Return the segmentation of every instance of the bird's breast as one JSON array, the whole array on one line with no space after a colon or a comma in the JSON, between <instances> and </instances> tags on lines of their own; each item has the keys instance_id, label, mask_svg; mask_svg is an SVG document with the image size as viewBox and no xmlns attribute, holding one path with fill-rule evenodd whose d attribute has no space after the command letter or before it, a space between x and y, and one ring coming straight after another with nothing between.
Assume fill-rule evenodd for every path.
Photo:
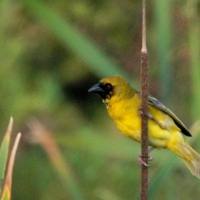
<instances>
[{"instance_id":1,"label":"bird's breast","mask_svg":"<svg viewBox=\"0 0 200 200\"><path fill-rule=\"evenodd\" d=\"M131 105L126 101L119 101L121 102L109 103L107 106L107 110L109 115L115 123L119 130L125 135L137 141L140 141L141 137L141 117L140 119L138 108L141 106L137 104L137 101L134 105L131 101Z\"/></svg>"}]
</instances>

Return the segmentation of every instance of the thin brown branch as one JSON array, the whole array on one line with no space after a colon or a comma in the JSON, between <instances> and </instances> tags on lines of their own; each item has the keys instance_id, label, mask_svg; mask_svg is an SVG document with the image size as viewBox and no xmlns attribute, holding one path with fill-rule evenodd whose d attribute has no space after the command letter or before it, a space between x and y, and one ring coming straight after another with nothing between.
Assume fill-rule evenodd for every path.
<instances>
[{"instance_id":1,"label":"thin brown branch","mask_svg":"<svg viewBox=\"0 0 200 200\"><path fill-rule=\"evenodd\" d=\"M143 161L148 164L148 59L146 43L146 0L142 0L142 40L141 59L141 86L142 106L142 110L143 116L142 114L141 128L142 126L141 133L141 153ZM141 200L147 200L148 198L148 167L142 164L141 169Z\"/></svg>"}]
</instances>

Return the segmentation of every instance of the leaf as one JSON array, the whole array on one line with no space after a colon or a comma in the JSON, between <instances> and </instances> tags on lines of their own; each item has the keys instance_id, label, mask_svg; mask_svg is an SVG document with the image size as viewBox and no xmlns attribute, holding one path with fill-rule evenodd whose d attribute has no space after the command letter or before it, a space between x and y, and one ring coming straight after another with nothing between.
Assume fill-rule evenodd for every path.
<instances>
[{"instance_id":1,"label":"leaf","mask_svg":"<svg viewBox=\"0 0 200 200\"><path fill-rule=\"evenodd\" d=\"M87 37L83 36L78 30L71 25L71 23L54 12L49 9L49 8L39 1L33 0L23 0L24 5L28 7L28 8L36 18L44 24L48 29L52 31L52 32L66 47L71 49L71 50L90 64L90 68L96 73L101 76L107 76L120 74L130 80L130 75L123 70L114 62L101 50L97 46L92 40Z\"/></svg>"},{"instance_id":2,"label":"leaf","mask_svg":"<svg viewBox=\"0 0 200 200\"><path fill-rule=\"evenodd\" d=\"M12 175L14 163L15 158L18 145L21 137L21 133L18 133L18 135L16 137L11 153L9 160L7 171L6 178L4 182L4 184L1 200L10 200L11 196L12 180Z\"/></svg>"},{"instance_id":3,"label":"leaf","mask_svg":"<svg viewBox=\"0 0 200 200\"><path fill-rule=\"evenodd\" d=\"M0 152L0 170L1 184L0 191L2 187L2 181L4 178L6 166L9 148L10 138L12 130L13 124L13 119L11 116L9 123L6 134L5 135L1 145ZM1 190L0 192L1 194Z\"/></svg>"}]
</instances>

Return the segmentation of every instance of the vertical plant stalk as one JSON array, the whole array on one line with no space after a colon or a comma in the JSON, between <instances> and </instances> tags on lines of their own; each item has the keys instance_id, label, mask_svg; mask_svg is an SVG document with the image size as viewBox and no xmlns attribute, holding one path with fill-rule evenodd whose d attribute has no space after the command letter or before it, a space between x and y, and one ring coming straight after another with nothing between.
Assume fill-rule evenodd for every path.
<instances>
[{"instance_id":1,"label":"vertical plant stalk","mask_svg":"<svg viewBox=\"0 0 200 200\"><path fill-rule=\"evenodd\" d=\"M148 58L146 42L146 0L142 0L142 40L141 59L141 88L142 106L141 104L142 113L141 128L142 126L141 133L141 155L143 160L147 165L148 163ZM144 165L141 165L141 200L147 200L148 198L148 167Z\"/></svg>"}]
</instances>

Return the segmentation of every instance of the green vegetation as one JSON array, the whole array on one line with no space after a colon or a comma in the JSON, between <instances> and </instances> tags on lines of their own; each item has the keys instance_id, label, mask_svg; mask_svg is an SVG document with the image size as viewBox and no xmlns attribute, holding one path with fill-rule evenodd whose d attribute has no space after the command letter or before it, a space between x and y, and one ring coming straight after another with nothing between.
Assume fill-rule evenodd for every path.
<instances>
[{"instance_id":1,"label":"green vegetation","mask_svg":"<svg viewBox=\"0 0 200 200\"><path fill-rule=\"evenodd\" d=\"M88 88L95 83L102 77L117 74L125 75L139 90L141 37L141 0L125 0L121 1L107 0L98 1L90 0L46 1L38 0L1 0L0 5L0 54L1 62L0 79L1 91L0 110L0 124L1 142L4 135L5 127L10 116L14 117L15 123L13 132L21 132L22 136L15 163L13 176L12 193L12 200L26 199L36 200L74 199L78 200L87 199L91 200L98 199L105 200L140 199L140 167L137 160L140 149L140 145L121 135L107 115L105 108L99 98L87 93ZM199 1L185 1L177 0L171 1L155 0L148 3L147 35L150 69L149 73L150 87L150 93L159 99L176 113L188 127L192 127L193 138L187 141L200 153L199 122L197 122L200 116L199 73L200 60L199 55L199 34L200 30ZM152 153L154 160L150 163L149 174L149 199L155 200L182 199L180 200L198 199L200 195L200 180L191 175L179 158L166 150L158 150Z\"/></svg>"},{"instance_id":2,"label":"green vegetation","mask_svg":"<svg viewBox=\"0 0 200 200\"><path fill-rule=\"evenodd\" d=\"M9 154L10 142L13 125L13 119L11 116L7 131L6 132L1 145L0 152L0 165L1 183L1 187L0 185L1 190L0 192L1 200L9 200L11 199L12 187L12 178L14 162L16 154L16 153L21 136L21 133L18 133L15 140L14 144L12 148L12 150Z\"/></svg>"}]
</instances>

